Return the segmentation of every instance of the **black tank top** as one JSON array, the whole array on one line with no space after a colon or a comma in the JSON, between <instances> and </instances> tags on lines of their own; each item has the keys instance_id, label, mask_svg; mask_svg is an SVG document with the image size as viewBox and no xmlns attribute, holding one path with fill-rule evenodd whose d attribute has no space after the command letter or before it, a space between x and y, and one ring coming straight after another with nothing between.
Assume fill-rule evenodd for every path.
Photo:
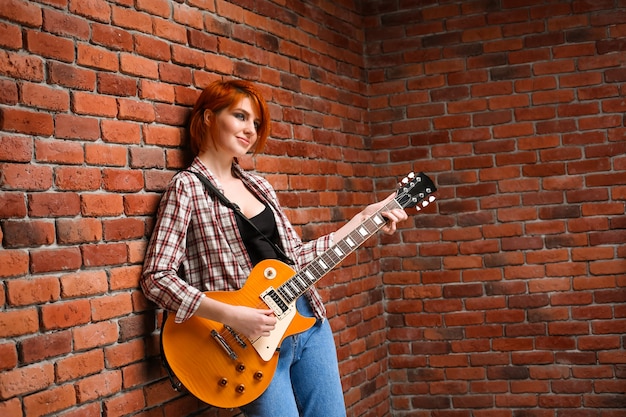
<instances>
[{"instance_id":1,"label":"black tank top","mask_svg":"<svg viewBox=\"0 0 626 417\"><path fill-rule=\"evenodd\" d=\"M259 262L266 259L277 259L279 258L272 246L262 237L258 233L253 227L236 215L237 225L253 265L254 266ZM249 219L261 232L275 243L278 244L278 232L274 216L272 211L266 204L264 210L257 215Z\"/></svg>"}]
</instances>

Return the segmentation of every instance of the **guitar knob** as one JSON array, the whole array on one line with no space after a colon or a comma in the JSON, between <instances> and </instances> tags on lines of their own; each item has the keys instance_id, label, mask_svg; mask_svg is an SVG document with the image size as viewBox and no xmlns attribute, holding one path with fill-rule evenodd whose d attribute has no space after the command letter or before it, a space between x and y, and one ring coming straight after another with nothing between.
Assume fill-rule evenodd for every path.
<instances>
[{"instance_id":1,"label":"guitar knob","mask_svg":"<svg viewBox=\"0 0 626 417\"><path fill-rule=\"evenodd\" d=\"M244 372L246 367L245 366L243 363L238 363L236 367L236 370L241 373Z\"/></svg>"},{"instance_id":2,"label":"guitar knob","mask_svg":"<svg viewBox=\"0 0 626 417\"><path fill-rule=\"evenodd\" d=\"M222 377L219 381L219 383L218 384L223 387L227 386L228 384L228 379L224 377Z\"/></svg>"},{"instance_id":3,"label":"guitar knob","mask_svg":"<svg viewBox=\"0 0 626 417\"><path fill-rule=\"evenodd\" d=\"M258 380L256 381L261 381L263 378L263 372L261 371L256 371L254 374L254 379Z\"/></svg>"},{"instance_id":4,"label":"guitar knob","mask_svg":"<svg viewBox=\"0 0 626 417\"><path fill-rule=\"evenodd\" d=\"M240 394L244 393L245 389L245 385L244 384L240 384L238 387L237 385L236 392Z\"/></svg>"}]
</instances>

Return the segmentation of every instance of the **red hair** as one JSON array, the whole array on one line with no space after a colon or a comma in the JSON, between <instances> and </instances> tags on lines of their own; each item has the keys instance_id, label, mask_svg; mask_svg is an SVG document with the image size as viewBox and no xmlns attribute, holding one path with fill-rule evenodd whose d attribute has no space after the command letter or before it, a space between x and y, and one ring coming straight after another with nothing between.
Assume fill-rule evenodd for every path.
<instances>
[{"instance_id":1,"label":"red hair","mask_svg":"<svg viewBox=\"0 0 626 417\"><path fill-rule=\"evenodd\" d=\"M214 115L223 110L232 107L242 99L246 97L250 99L255 107L260 119L257 131L257 139L254 150L254 155L263 150L270 132L270 118L268 106L263 97L253 84L247 81L241 80L237 80L223 81L217 80L208 85L202 92L198 98L192 110L189 123L190 144L191 150L196 157L206 145L204 141L207 135L207 126L204 121L204 114L206 110L210 110Z\"/></svg>"}]
</instances>

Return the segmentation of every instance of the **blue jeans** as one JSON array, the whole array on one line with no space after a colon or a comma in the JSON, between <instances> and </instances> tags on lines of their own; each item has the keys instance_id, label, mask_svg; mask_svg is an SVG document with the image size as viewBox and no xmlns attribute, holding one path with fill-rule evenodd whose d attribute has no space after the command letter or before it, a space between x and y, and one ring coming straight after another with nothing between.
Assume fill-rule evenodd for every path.
<instances>
[{"instance_id":1,"label":"blue jeans","mask_svg":"<svg viewBox=\"0 0 626 417\"><path fill-rule=\"evenodd\" d=\"M306 331L286 338L281 345L278 364L275 375L266 391L256 400L240 409L246 417L345 417L346 413L333 336L328 320L318 320L314 326ZM296 301L297 309L302 315L312 317L313 313L305 297L301 297Z\"/></svg>"}]
</instances>

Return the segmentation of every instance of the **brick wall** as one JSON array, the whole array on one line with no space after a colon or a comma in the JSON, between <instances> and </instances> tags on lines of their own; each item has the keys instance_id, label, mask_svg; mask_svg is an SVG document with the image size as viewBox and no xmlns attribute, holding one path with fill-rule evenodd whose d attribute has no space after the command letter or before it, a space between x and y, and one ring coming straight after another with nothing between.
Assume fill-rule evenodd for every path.
<instances>
[{"instance_id":1,"label":"brick wall","mask_svg":"<svg viewBox=\"0 0 626 417\"><path fill-rule=\"evenodd\" d=\"M397 179L413 169L431 173L440 188L438 204L415 216L397 237L373 239L321 283L335 332L349 416L590 416L615 417L626 404L624 395L626 268L624 205L626 198L625 122L626 5L623 1L569 2L508 1L432 2L410 6L388 1L339 2L203 1L134 0L35 1L9 0L0 3L0 280L0 416L59 416L229 416L237 412L208 409L189 396L174 394L159 365L157 337L160 313L146 302L136 285L158 195L173 172L184 165L185 118L200 89L214 78L233 76L258 81L269 100L274 126L266 154L242 163L267 175L305 240L331 230L360 207L388 193Z\"/></svg>"},{"instance_id":2,"label":"brick wall","mask_svg":"<svg viewBox=\"0 0 626 417\"><path fill-rule=\"evenodd\" d=\"M403 232L402 241L416 246L396 259L395 250L382 248L389 345L389 372L394 416L548 417L619 416L626 410L626 218L624 214L626 180L626 2L622 1L506 1L420 2L423 7L402 6L402 2L367 1L365 25L373 148L384 154L380 162L406 163L435 174L440 189L437 206L414 218L415 226ZM387 169L382 163L375 177L387 178Z\"/></svg>"}]
</instances>

